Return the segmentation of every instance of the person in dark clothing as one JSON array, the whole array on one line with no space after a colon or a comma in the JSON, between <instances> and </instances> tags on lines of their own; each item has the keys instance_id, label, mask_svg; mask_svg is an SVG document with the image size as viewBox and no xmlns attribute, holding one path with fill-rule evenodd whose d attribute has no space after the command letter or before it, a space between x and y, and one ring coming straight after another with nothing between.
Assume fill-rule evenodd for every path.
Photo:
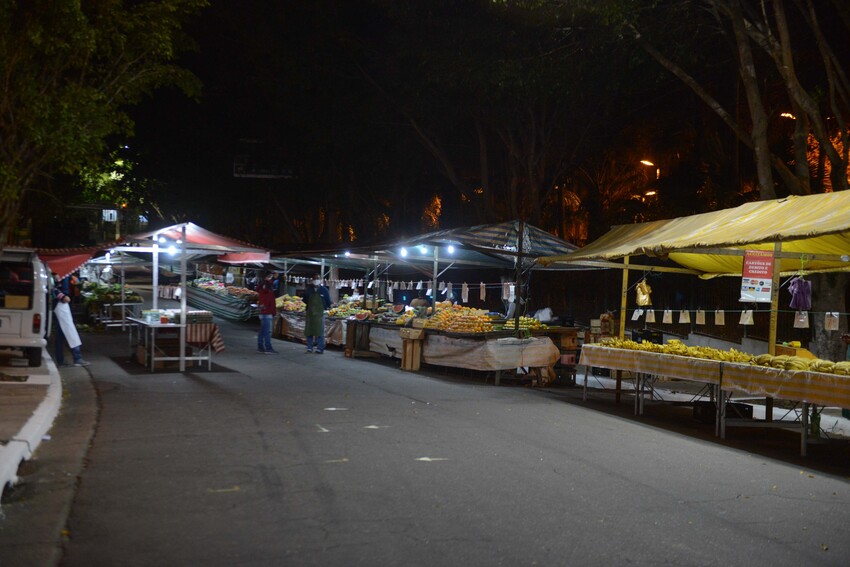
<instances>
[{"instance_id":1,"label":"person in dark clothing","mask_svg":"<svg viewBox=\"0 0 850 567\"><path fill-rule=\"evenodd\" d=\"M54 347L55 363L59 366L65 366L64 349L66 341L72 353L74 366L88 366L90 363L82 358L81 351L81 340L74 324L69 304L71 302L69 278L60 279L58 275L54 273L55 284L53 290L53 309L56 320L55 328Z\"/></svg>"},{"instance_id":2,"label":"person in dark clothing","mask_svg":"<svg viewBox=\"0 0 850 567\"><path fill-rule=\"evenodd\" d=\"M307 342L307 353L314 352L314 346L316 354L322 354L325 348L324 325L324 311L331 307L331 301L328 289L323 285L320 276L316 276L312 282L308 284L306 293L304 297L304 301L306 305L306 311L305 334Z\"/></svg>"},{"instance_id":3,"label":"person in dark clothing","mask_svg":"<svg viewBox=\"0 0 850 567\"><path fill-rule=\"evenodd\" d=\"M273 318L276 313L276 306L272 280L274 275L270 272L257 284L258 300L258 311L261 324L257 339L257 347L258 353L265 354L274 354L277 352L272 348L271 341L271 334Z\"/></svg>"}]
</instances>

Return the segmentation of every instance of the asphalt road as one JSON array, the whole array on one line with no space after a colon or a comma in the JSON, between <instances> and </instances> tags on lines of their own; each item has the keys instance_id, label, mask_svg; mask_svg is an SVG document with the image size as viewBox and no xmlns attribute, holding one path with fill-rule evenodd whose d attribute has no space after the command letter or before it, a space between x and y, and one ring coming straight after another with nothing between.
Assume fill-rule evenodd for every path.
<instances>
[{"instance_id":1,"label":"asphalt road","mask_svg":"<svg viewBox=\"0 0 850 567\"><path fill-rule=\"evenodd\" d=\"M701 565L847 565L850 554L850 477L825 473L577 403L575 396L429 373L403 373L394 364L344 358L339 351L308 355L299 344L277 341L278 356L254 355L252 328L233 325L224 330L228 351L216 360L225 368L184 374L124 373L103 350L122 346L105 340L88 349L96 395L95 427L76 485L57 560L64 566L131 565ZM85 395L74 398L89 408L94 402ZM21 522L14 513L5 521Z\"/></svg>"}]
</instances>

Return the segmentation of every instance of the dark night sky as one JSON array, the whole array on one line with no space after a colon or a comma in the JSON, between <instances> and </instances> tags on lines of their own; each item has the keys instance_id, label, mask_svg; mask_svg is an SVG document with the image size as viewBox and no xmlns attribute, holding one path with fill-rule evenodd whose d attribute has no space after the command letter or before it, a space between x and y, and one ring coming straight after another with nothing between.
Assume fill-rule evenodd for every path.
<instances>
[{"instance_id":1,"label":"dark night sky","mask_svg":"<svg viewBox=\"0 0 850 567\"><path fill-rule=\"evenodd\" d=\"M434 192L444 196L443 226L469 225L434 157L427 153L399 112L358 71L358 66L383 49L393 49L393 27L359 2L307 2L253 0L242 2L214 2L186 30L197 40L200 52L183 55L183 64L198 75L204 86L200 102L189 100L173 88L162 89L132 112L136 122L136 138L130 142L139 155L143 175L164 181L167 188L159 198L164 208L215 230L256 241L285 242L293 239L286 229L286 215L297 219L322 206L340 206L343 210L374 209L387 201L393 234L420 232L420 210ZM623 146L626 131L636 147L629 148L631 161L640 153L673 152L692 142L694 125L706 119L704 108L673 78L654 67L636 73L646 86L622 88L603 114L582 116L595 139L585 141L601 148ZM468 109L455 108L435 96L432 102L424 92L419 104L432 110L448 148L473 165L466 171L474 176L476 153ZM260 140L271 158L292 168L295 180L238 179L233 177L233 158L245 149L244 139ZM637 71L600 67L588 69L588 83L613 89L606 81ZM451 22L470 15L449 7L440 12L447 19L445 41L451 42ZM475 33L460 25L458 33ZM404 63L400 55L390 63Z\"/></svg>"}]
</instances>

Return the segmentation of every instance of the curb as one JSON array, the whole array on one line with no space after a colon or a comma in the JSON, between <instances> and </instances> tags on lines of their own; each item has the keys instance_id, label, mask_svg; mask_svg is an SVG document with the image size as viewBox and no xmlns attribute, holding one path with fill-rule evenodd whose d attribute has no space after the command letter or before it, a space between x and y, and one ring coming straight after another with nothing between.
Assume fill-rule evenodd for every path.
<instances>
[{"instance_id":1,"label":"curb","mask_svg":"<svg viewBox=\"0 0 850 567\"><path fill-rule=\"evenodd\" d=\"M46 395L18 434L9 441L7 445L0 447L0 499L4 489L17 483L18 479L17 472L22 461L30 459L51 427L58 414L62 399L62 388L61 377L52 359L48 358L45 362L48 366L50 381Z\"/></svg>"}]
</instances>

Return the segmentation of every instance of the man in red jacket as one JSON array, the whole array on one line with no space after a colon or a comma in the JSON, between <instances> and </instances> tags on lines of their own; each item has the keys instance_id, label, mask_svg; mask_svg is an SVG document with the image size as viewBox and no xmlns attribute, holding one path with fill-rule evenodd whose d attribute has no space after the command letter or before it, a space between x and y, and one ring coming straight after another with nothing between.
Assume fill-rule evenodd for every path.
<instances>
[{"instance_id":1,"label":"man in red jacket","mask_svg":"<svg viewBox=\"0 0 850 567\"><path fill-rule=\"evenodd\" d=\"M257 285L258 299L258 311L261 325L257 340L259 354L274 354L277 352L271 348L271 334L273 317L276 313L275 299L273 285L273 275L270 271Z\"/></svg>"}]
</instances>

